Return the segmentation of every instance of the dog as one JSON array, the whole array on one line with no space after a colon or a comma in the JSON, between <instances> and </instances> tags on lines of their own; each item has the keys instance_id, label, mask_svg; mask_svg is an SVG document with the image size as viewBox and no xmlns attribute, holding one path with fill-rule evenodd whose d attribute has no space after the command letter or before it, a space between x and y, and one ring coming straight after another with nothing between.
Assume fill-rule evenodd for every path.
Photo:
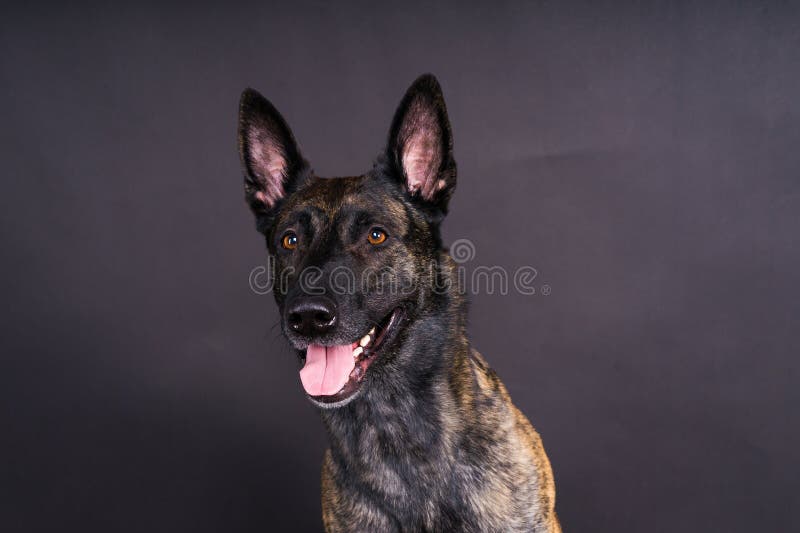
<instances>
[{"instance_id":1,"label":"dog","mask_svg":"<svg viewBox=\"0 0 800 533\"><path fill-rule=\"evenodd\" d=\"M485 532L561 532L556 514L553 474L539 435L511 400L501 380L469 342L466 333L466 300L456 281L456 264L443 246L440 229L456 184L452 134L440 84L430 73L417 79L406 92L391 122L387 146L370 171L359 176L324 179L317 176L301 154L291 130L277 109L255 90L246 89L240 99L238 137L244 173L245 197L272 258L273 292L281 314L282 331L298 354L301 384L312 403L319 407L331 442L322 462L322 519L327 532L450 531ZM358 281L354 284L336 283L343 278Z\"/></svg>"}]
</instances>

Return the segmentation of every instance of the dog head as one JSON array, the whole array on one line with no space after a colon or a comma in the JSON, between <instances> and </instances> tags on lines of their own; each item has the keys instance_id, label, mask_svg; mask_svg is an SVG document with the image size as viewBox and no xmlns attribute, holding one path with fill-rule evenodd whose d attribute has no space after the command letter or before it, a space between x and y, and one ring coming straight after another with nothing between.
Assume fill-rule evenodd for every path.
<instances>
[{"instance_id":1,"label":"dog head","mask_svg":"<svg viewBox=\"0 0 800 533\"><path fill-rule=\"evenodd\" d=\"M432 75L423 75L412 84L399 105L390 128L387 146L370 172L360 176L337 178L317 178L302 155L287 123L271 103L251 88L242 93L239 118L239 149L245 172L245 199L256 216L257 228L265 236L274 267L270 270L284 334L297 351L303 367L300 374L305 391L315 404L328 407L345 405L369 385L369 375L396 355L396 345L402 341L404 328L431 304L442 285L438 261L442 248L439 227L456 184L456 167L452 152L452 135L440 86Z\"/></svg>"}]
</instances>

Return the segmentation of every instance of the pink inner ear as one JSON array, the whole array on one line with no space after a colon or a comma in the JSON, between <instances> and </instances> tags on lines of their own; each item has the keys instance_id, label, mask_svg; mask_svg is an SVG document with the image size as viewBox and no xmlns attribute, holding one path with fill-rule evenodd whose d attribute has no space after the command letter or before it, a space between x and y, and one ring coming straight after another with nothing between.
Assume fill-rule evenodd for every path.
<instances>
[{"instance_id":1,"label":"pink inner ear","mask_svg":"<svg viewBox=\"0 0 800 533\"><path fill-rule=\"evenodd\" d=\"M436 192L442 189L445 184L443 180L437 180L442 161L441 130L435 112L425 106L420 102L415 102L408 111L406 122L403 126L401 132L401 138L403 139L401 160L406 177L409 190L413 193L419 192L424 199L431 200Z\"/></svg>"},{"instance_id":2,"label":"pink inner ear","mask_svg":"<svg viewBox=\"0 0 800 533\"><path fill-rule=\"evenodd\" d=\"M284 196L283 184L286 178L287 166L287 160L282 150L273 137L265 134L258 135L258 131L254 131L254 141L250 148L250 160L251 166L257 173L263 189L255 193L255 198L263 203L268 207L272 207L278 199Z\"/></svg>"}]
</instances>

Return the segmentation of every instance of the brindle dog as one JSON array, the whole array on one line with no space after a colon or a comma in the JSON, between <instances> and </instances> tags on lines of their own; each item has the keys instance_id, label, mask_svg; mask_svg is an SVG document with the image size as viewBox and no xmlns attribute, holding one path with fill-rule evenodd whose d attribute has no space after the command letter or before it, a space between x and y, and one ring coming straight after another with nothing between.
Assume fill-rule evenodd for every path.
<instances>
[{"instance_id":1,"label":"brindle dog","mask_svg":"<svg viewBox=\"0 0 800 533\"><path fill-rule=\"evenodd\" d=\"M395 113L386 149L370 172L360 176L331 179L318 178L305 161L286 122L268 100L250 88L242 93L239 120L239 147L245 171L245 195L274 259L275 297L281 311L283 331L299 356L301 382L310 400L320 408L331 440L322 466L322 514L326 531L385 532L389 531L558 532L553 475L540 438L524 415L514 406L503 384L479 353L471 347L466 335L466 303L456 278L456 266L441 242L440 227L456 184L451 131L440 86L432 75L423 75L412 84Z\"/></svg>"}]
</instances>

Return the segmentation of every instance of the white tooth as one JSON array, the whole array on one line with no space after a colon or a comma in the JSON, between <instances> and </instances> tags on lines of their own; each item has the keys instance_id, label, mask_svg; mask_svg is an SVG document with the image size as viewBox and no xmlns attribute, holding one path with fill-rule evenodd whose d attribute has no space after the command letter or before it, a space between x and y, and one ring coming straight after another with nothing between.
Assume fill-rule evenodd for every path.
<instances>
[{"instance_id":1,"label":"white tooth","mask_svg":"<svg viewBox=\"0 0 800 533\"><path fill-rule=\"evenodd\" d=\"M370 335L368 334L361 339L359 343L361 347L366 347L369 343L371 339Z\"/></svg>"},{"instance_id":2,"label":"white tooth","mask_svg":"<svg viewBox=\"0 0 800 533\"><path fill-rule=\"evenodd\" d=\"M369 335L374 335L376 330L376 328L374 327L370 330Z\"/></svg>"},{"instance_id":3,"label":"white tooth","mask_svg":"<svg viewBox=\"0 0 800 533\"><path fill-rule=\"evenodd\" d=\"M364 352L363 347L359 346L360 347L355 348L352 353L353 357L356 358Z\"/></svg>"}]
</instances>

